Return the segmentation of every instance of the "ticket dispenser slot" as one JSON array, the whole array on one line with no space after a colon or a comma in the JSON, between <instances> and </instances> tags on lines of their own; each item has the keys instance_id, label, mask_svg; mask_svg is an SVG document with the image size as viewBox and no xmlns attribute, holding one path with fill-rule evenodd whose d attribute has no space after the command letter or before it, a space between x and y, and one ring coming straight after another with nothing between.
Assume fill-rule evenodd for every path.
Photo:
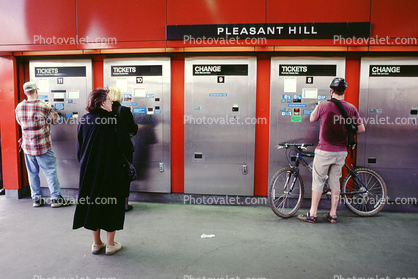
<instances>
[{"instance_id":1,"label":"ticket dispenser slot","mask_svg":"<svg viewBox=\"0 0 418 279\"><path fill-rule=\"evenodd\" d=\"M161 192L166 193L171 192L170 173L170 69L170 58L117 58L104 60L104 82L106 86L115 86L120 88L124 97L122 105L131 108L135 123L139 126L138 134L134 137L135 145L135 151L133 155L133 165L137 168L138 179L131 183L131 191L152 192Z\"/></svg>"},{"instance_id":2,"label":"ticket dispenser slot","mask_svg":"<svg viewBox=\"0 0 418 279\"><path fill-rule=\"evenodd\" d=\"M253 171L254 158L255 124L241 125L241 119L255 118L256 74L256 59L252 57L237 58L223 57L214 57L212 58L186 58L185 65L185 155L184 189L185 193L207 194L215 194L252 195L254 187L254 175Z\"/></svg>"},{"instance_id":3,"label":"ticket dispenser slot","mask_svg":"<svg viewBox=\"0 0 418 279\"><path fill-rule=\"evenodd\" d=\"M270 139L269 166L269 178L273 177L279 166L283 167L288 165L287 159L282 152L278 152L276 148L277 144L283 142L318 143L320 122L311 123L309 119L312 112L319 101L325 101L329 99L330 91L329 84L335 76L341 77L345 77L345 59L341 58L337 58L313 57L309 58L289 57L272 57L271 62L270 107L270 131L269 135ZM311 181L311 174L307 168L302 168L300 173L303 179L307 181ZM309 197L311 193L309 189L305 188L305 196ZM311 163L313 159L309 159L308 163ZM308 150L313 152L314 148Z\"/></svg>"},{"instance_id":4,"label":"ticket dispenser slot","mask_svg":"<svg viewBox=\"0 0 418 279\"><path fill-rule=\"evenodd\" d=\"M61 123L58 125L51 125L51 134L53 149L57 159L57 170L61 188L78 188L79 167L79 163L76 156L77 152L77 134L78 118L86 114L87 95L92 91L92 65L91 60L84 60L34 60L29 62L30 80L36 82L38 87L38 99L51 104L55 110L61 116ZM43 175L40 175L41 187L47 187L47 183Z\"/></svg>"}]
</instances>

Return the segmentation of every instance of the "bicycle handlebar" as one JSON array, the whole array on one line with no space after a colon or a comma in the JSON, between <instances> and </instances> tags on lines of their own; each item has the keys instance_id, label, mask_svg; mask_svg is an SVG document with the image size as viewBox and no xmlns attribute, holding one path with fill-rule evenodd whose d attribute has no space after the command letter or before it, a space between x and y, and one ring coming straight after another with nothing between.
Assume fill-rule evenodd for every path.
<instances>
[{"instance_id":1,"label":"bicycle handlebar","mask_svg":"<svg viewBox=\"0 0 418 279\"><path fill-rule=\"evenodd\" d=\"M286 149L292 146L294 146L299 149L307 149L308 146L312 146L315 144L311 143L279 143L278 145L278 149L282 149L284 148Z\"/></svg>"}]
</instances>

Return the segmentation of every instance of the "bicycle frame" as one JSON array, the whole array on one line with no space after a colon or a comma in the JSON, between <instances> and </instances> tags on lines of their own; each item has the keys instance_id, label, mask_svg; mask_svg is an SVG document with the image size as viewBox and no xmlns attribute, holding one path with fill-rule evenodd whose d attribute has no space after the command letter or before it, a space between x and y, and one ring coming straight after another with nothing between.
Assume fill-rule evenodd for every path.
<instances>
[{"instance_id":1,"label":"bicycle frame","mask_svg":"<svg viewBox=\"0 0 418 279\"><path fill-rule=\"evenodd\" d=\"M292 182L292 186L290 190L291 192L293 189L294 183L300 171L299 168L300 162L312 172L312 168L309 164L303 157L314 157L314 153L307 153L302 151L301 149L297 148L298 152L295 159L295 165L294 167L290 166L296 171L294 181ZM362 186L358 188L364 187L365 191L360 191L346 192L340 193L341 196L346 195L362 194L369 191L368 187L363 182L358 176L354 169L350 168L345 162L344 165L347 170L352 176L355 183L360 186Z\"/></svg>"}]
</instances>

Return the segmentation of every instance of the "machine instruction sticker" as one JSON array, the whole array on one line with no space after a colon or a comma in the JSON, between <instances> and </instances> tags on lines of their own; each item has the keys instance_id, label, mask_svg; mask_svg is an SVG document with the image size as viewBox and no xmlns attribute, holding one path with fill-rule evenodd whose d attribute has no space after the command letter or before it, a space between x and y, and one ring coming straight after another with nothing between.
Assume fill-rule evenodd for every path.
<instances>
[{"instance_id":1,"label":"machine instruction sticker","mask_svg":"<svg viewBox=\"0 0 418 279\"><path fill-rule=\"evenodd\" d=\"M209 93L209 97L227 97L227 93Z\"/></svg>"},{"instance_id":2,"label":"machine instruction sticker","mask_svg":"<svg viewBox=\"0 0 418 279\"><path fill-rule=\"evenodd\" d=\"M284 80L284 92L287 93L295 93L297 89L297 78L295 77L285 77Z\"/></svg>"},{"instance_id":3,"label":"machine instruction sticker","mask_svg":"<svg viewBox=\"0 0 418 279\"><path fill-rule=\"evenodd\" d=\"M146 97L146 89L144 88L133 88L133 97L137 97L144 98Z\"/></svg>"},{"instance_id":4,"label":"machine instruction sticker","mask_svg":"<svg viewBox=\"0 0 418 279\"><path fill-rule=\"evenodd\" d=\"M145 114L146 112L146 108L133 108L133 113Z\"/></svg>"},{"instance_id":5,"label":"machine instruction sticker","mask_svg":"<svg viewBox=\"0 0 418 279\"><path fill-rule=\"evenodd\" d=\"M291 118L291 122L302 122L302 116L292 116Z\"/></svg>"},{"instance_id":6,"label":"machine instruction sticker","mask_svg":"<svg viewBox=\"0 0 418 279\"><path fill-rule=\"evenodd\" d=\"M303 88L302 91L302 98L311 99L317 99L318 95L318 89L316 88Z\"/></svg>"}]
</instances>

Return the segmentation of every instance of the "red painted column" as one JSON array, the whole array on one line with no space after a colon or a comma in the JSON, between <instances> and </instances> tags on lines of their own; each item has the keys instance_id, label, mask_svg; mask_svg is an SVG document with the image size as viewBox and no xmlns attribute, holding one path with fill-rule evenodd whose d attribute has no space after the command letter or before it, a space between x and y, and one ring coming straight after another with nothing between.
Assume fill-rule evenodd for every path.
<instances>
[{"instance_id":1,"label":"red painted column","mask_svg":"<svg viewBox=\"0 0 418 279\"><path fill-rule=\"evenodd\" d=\"M360 78L360 57L348 57L346 61L346 78L348 85L347 90L343 98L348 102L352 104L358 109L359 105ZM356 152L354 151L352 160L350 154L347 157L346 161L349 166L355 166L356 158ZM343 178L346 172L344 168Z\"/></svg>"},{"instance_id":2,"label":"red painted column","mask_svg":"<svg viewBox=\"0 0 418 279\"><path fill-rule=\"evenodd\" d=\"M3 177L3 185L4 189L14 190L18 190L22 188L21 163L19 152L18 140L19 138L19 127L16 121L15 114L15 109L18 103L17 73L16 66L16 61L14 57L8 56L10 57L0 57L0 98L1 108L0 112L1 124L1 138Z\"/></svg>"},{"instance_id":3,"label":"red painted column","mask_svg":"<svg viewBox=\"0 0 418 279\"><path fill-rule=\"evenodd\" d=\"M255 170L254 179L254 196L267 196L268 180L269 137L269 124L270 102L270 69L271 67L270 56L266 55L259 55L257 63L257 82L256 111L257 122L255 130L255 157L254 166Z\"/></svg>"},{"instance_id":4,"label":"red painted column","mask_svg":"<svg viewBox=\"0 0 418 279\"><path fill-rule=\"evenodd\" d=\"M103 56L95 56L93 59L92 63L93 73L93 89L106 86L108 85L104 85L104 75ZM87 92L88 95L91 92Z\"/></svg>"},{"instance_id":5,"label":"red painted column","mask_svg":"<svg viewBox=\"0 0 418 279\"><path fill-rule=\"evenodd\" d=\"M184 101L184 70L185 59L184 55L173 55L171 62L171 137L170 135L171 143L171 188L173 193L184 193Z\"/></svg>"}]
</instances>

